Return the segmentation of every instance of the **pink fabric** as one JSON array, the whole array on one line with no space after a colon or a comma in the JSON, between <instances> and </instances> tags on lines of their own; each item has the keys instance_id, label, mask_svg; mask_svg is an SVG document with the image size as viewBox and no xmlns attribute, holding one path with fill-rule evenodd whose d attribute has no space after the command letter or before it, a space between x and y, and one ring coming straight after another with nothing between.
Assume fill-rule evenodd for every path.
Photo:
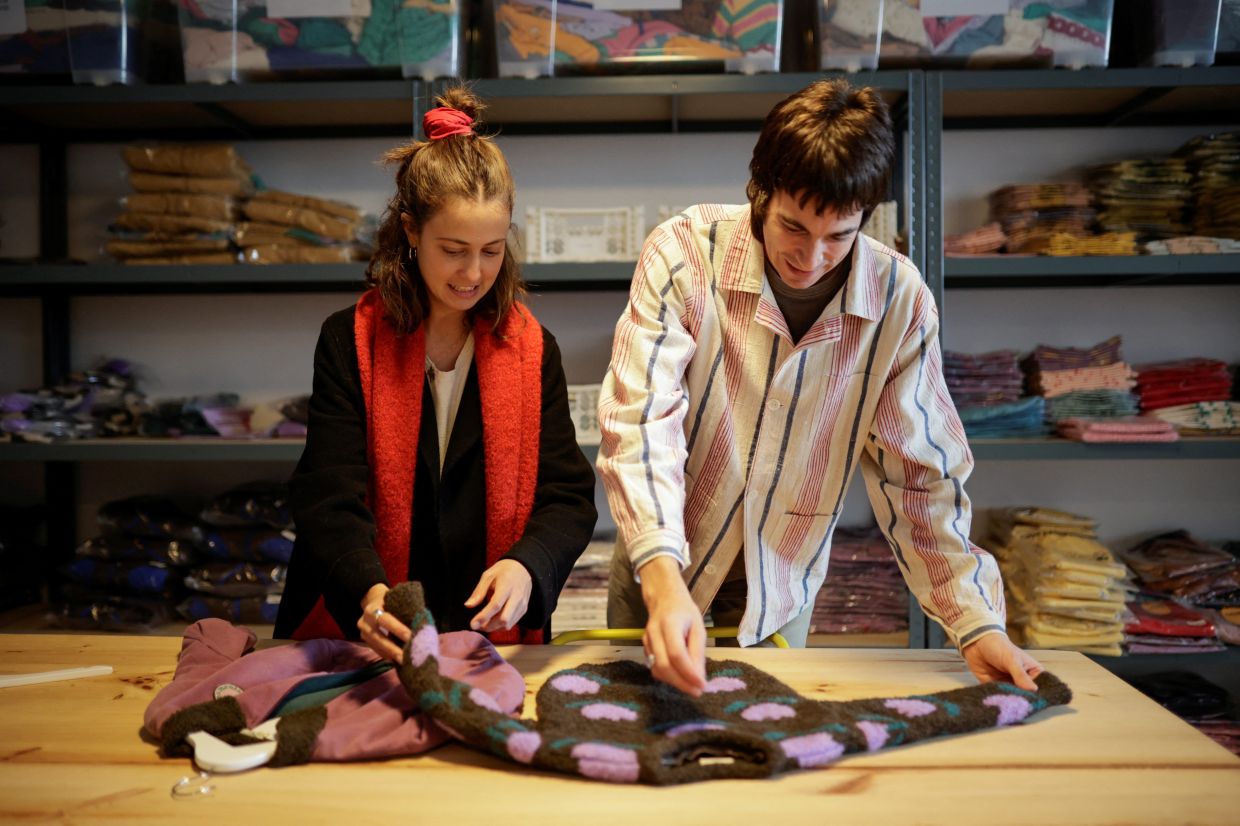
<instances>
[{"instance_id":1,"label":"pink fabric","mask_svg":"<svg viewBox=\"0 0 1240 826\"><path fill-rule=\"evenodd\" d=\"M216 618L190 624L185 633L174 679L157 694L144 713L144 728L156 738L172 713L225 695L234 696L243 710L248 727L266 720L290 691L307 678L361 669L377 661L377 655L364 645L341 640L315 639L254 651L255 634ZM345 761L413 754L431 749L448 739L447 734L418 709L392 669L347 691L326 704L327 722L314 745L313 761ZM482 635L469 631L440 634L439 668L494 698L504 714L519 711L524 703L524 679Z\"/></svg>"}]
</instances>

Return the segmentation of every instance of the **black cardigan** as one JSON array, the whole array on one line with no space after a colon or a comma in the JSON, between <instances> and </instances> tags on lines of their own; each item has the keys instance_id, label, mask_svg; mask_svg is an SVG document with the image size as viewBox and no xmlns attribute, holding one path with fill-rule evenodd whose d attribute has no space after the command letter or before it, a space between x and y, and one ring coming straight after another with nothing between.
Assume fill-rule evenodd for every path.
<instances>
[{"instance_id":1,"label":"black cardigan","mask_svg":"<svg viewBox=\"0 0 1240 826\"><path fill-rule=\"evenodd\" d=\"M356 639L361 599L373 584L388 583L375 548L375 522L365 501L370 473L367 456L366 417L354 332L354 308L332 314L323 325L316 349L306 448L289 483L297 536L274 632L276 639L289 637L323 595L328 610L348 638ZM462 606L486 567L486 510L481 405L476 369L471 365L441 471L435 413L428 381L424 383L414 493L409 578L424 582L427 602L441 630L462 630L476 611ZM591 537L596 519L593 470L576 443L558 347L552 335L543 329L542 402L538 473L533 508L522 536L505 555L527 568L533 581L530 603L521 628L545 628L572 567Z\"/></svg>"}]
</instances>

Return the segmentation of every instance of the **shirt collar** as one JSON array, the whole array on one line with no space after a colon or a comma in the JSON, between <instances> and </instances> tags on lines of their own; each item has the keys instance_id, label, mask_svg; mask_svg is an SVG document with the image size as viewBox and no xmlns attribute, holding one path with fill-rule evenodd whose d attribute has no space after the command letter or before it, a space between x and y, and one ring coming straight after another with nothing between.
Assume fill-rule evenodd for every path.
<instances>
[{"instance_id":1,"label":"shirt collar","mask_svg":"<svg viewBox=\"0 0 1240 826\"><path fill-rule=\"evenodd\" d=\"M719 275L719 283L722 288L742 291L762 295L765 278L765 254L763 245L753 235L750 217L750 207L746 207L737 217L737 226L726 247ZM854 242L850 273L841 290L842 311L875 322L881 314L883 288L878 257L872 248L870 240L859 232Z\"/></svg>"}]
</instances>

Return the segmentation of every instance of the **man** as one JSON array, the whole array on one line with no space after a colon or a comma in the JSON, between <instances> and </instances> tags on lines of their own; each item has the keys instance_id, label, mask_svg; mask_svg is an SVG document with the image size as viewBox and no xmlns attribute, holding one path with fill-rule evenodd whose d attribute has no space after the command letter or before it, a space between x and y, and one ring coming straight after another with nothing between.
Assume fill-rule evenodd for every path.
<instances>
[{"instance_id":1,"label":"man","mask_svg":"<svg viewBox=\"0 0 1240 826\"><path fill-rule=\"evenodd\" d=\"M655 676L695 696L705 686L705 611L720 625L739 625L739 644L754 645L778 630L795 645L804 646L815 596L826 574L831 539L851 474L860 466L876 516L922 609L942 625L980 681L1004 679L1030 690L1041 665L1007 640L1001 578L993 557L969 542L970 502L962 487L973 467L964 432L942 378L937 309L918 272L908 260L859 232L888 189L895 144L889 113L879 94L838 81L819 81L778 104L767 117L752 156L746 206L699 205L657 227L644 245L625 312L617 324L611 364L599 401L602 442L598 463L619 534L609 590L608 625L645 628L643 642Z\"/></svg>"}]
</instances>

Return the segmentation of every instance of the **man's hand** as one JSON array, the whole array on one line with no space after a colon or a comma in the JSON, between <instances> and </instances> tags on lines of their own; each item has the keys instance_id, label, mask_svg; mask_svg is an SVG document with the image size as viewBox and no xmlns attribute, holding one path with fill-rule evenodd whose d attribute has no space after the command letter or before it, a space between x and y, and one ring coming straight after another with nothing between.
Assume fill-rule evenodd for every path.
<instances>
[{"instance_id":1,"label":"man's hand","mask_svg":"<svg viewBox=\"0 0 1240 826\"><path fill-rule=\"evenodd\" d=\"M464 604L468 608L478 607L489 595L489 599L483 607L470 621L471 629L485 633L510 629L526 614L532 591L532 578L527 569L520 563L511 559L501 559L483 573L476 587Z\"/></svg>"},{"instance_id":2,"label":"man's hand","mask_svg":"<svg viewBox=\"0 0 1240 826\"><path fill-rule=\"evenodd\" d=\"M401 661L402 645L398 644L409 641L411 634L410 629L394 617L382 610L385 596L389 589L386 584L378 583L369 589L361 602L362 612L357 624L362 640L380 656L398 663Z\"/></svg>"},{"instance_id":3,"label":"man's hand","mask_svg":"<svg viewBox=\"0 0 1240 826\"><path fill-rule=\"evenodd\" d=\"M648 610L648 620L642 642L654 677L694 697L700 696L705 686L705 628L702 615L691 598L674 559L662 555L643 565L639 570L643 600Z\"/></svg>"},{"instance_id":4,"label":"man's hand","mask_svg":"<svg viewBox=\"0 0 1240 826\"><path fill-rule=\"evenodd\" d=\"M961 652L966 663L979 682L1008 681L1025 690L1036 692L1037 688L1032 679L1044 670L1036 660L1011 642L1005 634L991 632L967 645Z\"/></svg>"}]
</instances>

